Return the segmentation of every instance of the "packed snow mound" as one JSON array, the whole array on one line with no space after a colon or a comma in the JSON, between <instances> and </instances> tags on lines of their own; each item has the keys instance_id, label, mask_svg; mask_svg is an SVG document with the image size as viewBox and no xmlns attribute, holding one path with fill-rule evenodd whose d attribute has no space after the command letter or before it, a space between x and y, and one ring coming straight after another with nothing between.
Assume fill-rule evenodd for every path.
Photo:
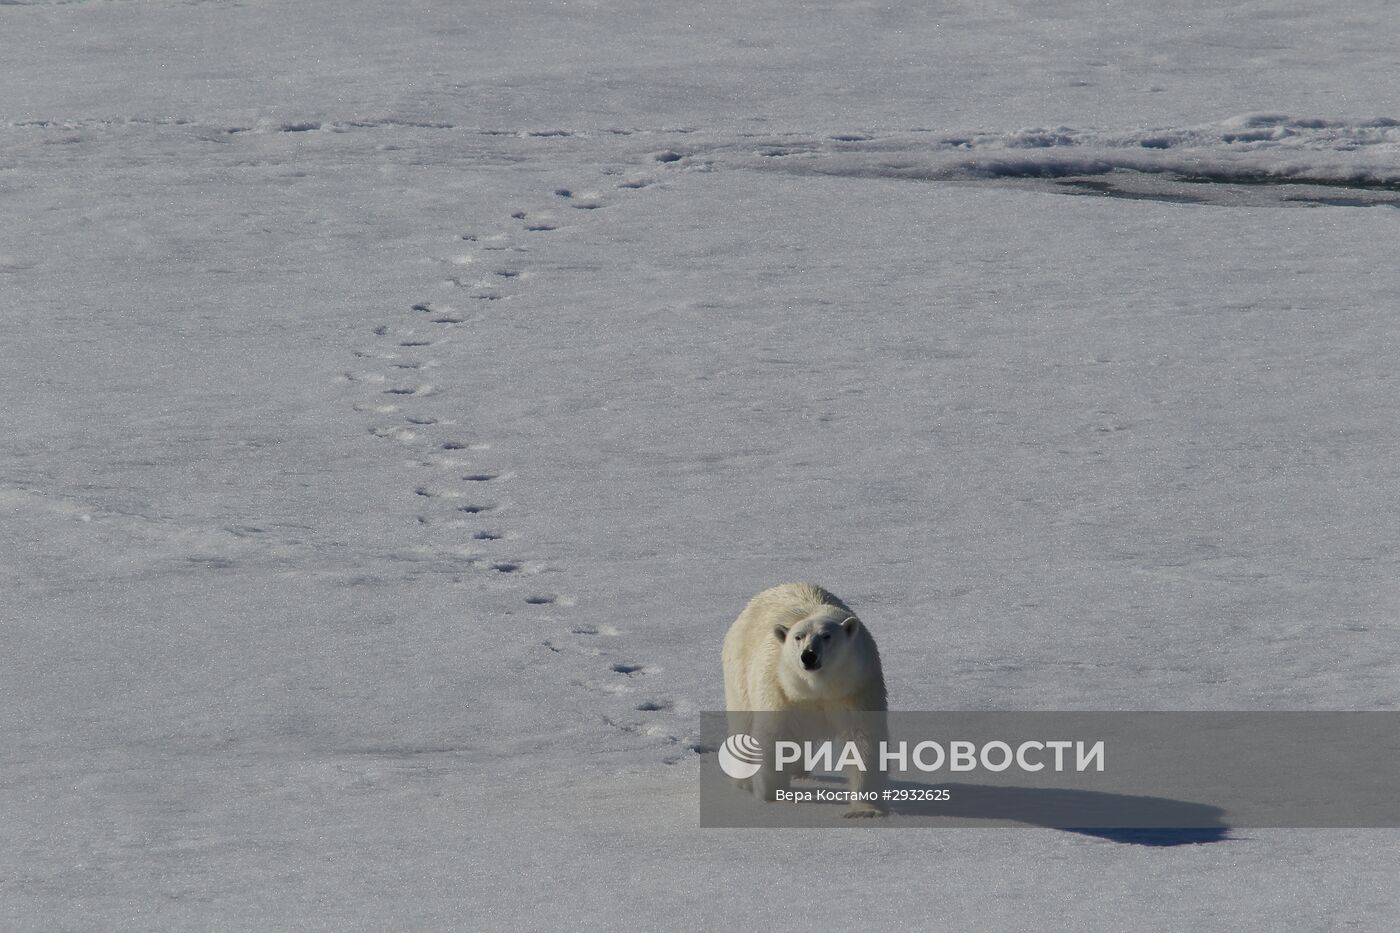
<instances>
[{"instance_id":1,"label":"packed snow mound","mask_svg":"<svg viewBox=\"0 0 1400 933\"><path fill-rule=\"evenodd\" d=\"M944 133L922 130L884 136L848 133L814 141L776 140L755 150L750 143L745 160L752 166L802 173L934 181L963 181L1062 178L1132 172L1172 176L1183 181L1235 184L1306 184L1400 191L1400 120L1389 118L1350 120L1251 112L1214 123L1178 128L1152 128L1126 132L1076 129L1068 126L1029 128L998 132Z\"/></svg>"},{"instance_id":2,"label":"packed snow mound","mask_svg":"<svg viewBox=\"0 0 1400 933\"><path fill-rule=\"evenodd\" d=\"M1247 113L1212 123L1182 128L1154 129L1116 134L1079 130L1068 127L1023 129L1008 133L981 133L962 138L947 138L946 143L967 149L1011 149L1065 147L1097 147L1156 150L1225 148L1230 151L1297 150L1336 152L1352 152L1368 147L1376 147L1390 155L1400 150L1400 120L1387 118L1353 121L1314 117L1297 117L1273 113Z\"/></svg>"}]
</instances>

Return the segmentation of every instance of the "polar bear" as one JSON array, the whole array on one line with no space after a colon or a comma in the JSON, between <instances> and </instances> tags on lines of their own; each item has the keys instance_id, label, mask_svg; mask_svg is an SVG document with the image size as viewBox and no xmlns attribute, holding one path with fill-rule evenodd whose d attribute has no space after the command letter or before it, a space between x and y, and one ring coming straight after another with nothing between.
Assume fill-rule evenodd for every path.
<instances>
[{"instance_id":1,"label":"polar bear","mask_svg":"<svg viewBox=\"0 0 1400 933\"><path fill-rule=\"evenodd\" d=\"M777 770L771 752L777 740L855 742L867 770L849 769L849 791L880 793L884 785L877 759L879 744L886 736L887 696L879 654L873 636L844 602L818 585L791 582L768 589L753 598L731 626L723 642L722 652L729 731L753 735L765 751L764 765L751 780L739 782L762 799L772 799L794 776L792 764ZM853 800L846 816L882 816L886 808L877 801Z\"/></svg>"}]
</instances>

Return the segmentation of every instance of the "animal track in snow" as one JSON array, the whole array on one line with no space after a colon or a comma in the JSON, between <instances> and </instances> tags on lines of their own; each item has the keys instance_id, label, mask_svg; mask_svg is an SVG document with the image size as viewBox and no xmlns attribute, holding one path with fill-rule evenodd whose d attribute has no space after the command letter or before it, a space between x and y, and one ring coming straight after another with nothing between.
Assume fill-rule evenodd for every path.
<instances>
[{"instance_id":1,"label":"animal track in snow","mask_svg":"<svg viewBox=\"0 0 1400 933\"><path fill-rule=\"evenodd\" d=\"M551 651L558 654L569 654L590 659L596 658L600 654L600 650L596 648L574 645L563 647L553 640L547 639L541 644Z\"/></svg>"},{"instance_id":2,"label":"animal track in snow","mask_svg":"<svg viewBox=\"0 0 1400 933\"><path fill-rule=\"evenodd\" d=\"M576 600L572 597L554 593L536 593L526 597L526 603L532 605L552 605L566 608L576 605ZM590 626L576 626L570 628L570 634L597 634L597 629ZM584 631L580 629L587 629L590 631Z\"/></svg>"},{"instance_id":3,"label":"animal track in snow","mask_svg":"<svg viewBox=\"0 0 1400 933\"><path fill-rule=\"evenodd\" d=\"M466 298L476 301L497 301L509 296L500 293L500 284L496 282L479 278L469 279L458 277L450 277L445 281L448 286L466 291Z\"/></svg>"},{"instance_id":4,"label":"animal track in snow","mask_svg":"<svg viewBox=\"0 0 1400 933\"><path fill-rule=\"evenodd\" d=\"M395 440L405 444L417 439L417 432L410 428L399 426L392 427L369 427L369 433L377 437Z\"/></svg>"},{"instance_id":5,"label":"animal track in snow","mask_svg":"<svg viewBox=\"0 0 1400 933\"><path fill-rule=\"evenodd\" d=\"M423 384L396 386L391 387L384 390L385 394L401 396L421 397L433 394L437 391L432 384Z\"/></svg>"},{"instance_id":6,"label":"animal track in snow","mask_svg":"<svg viewBox=\"0 0 1400 933\"><path fill-rule=\"evenodd\" d=\"M412 305L412 311L430 315L428 319L433 324L452 323L462 323L466 320L457 309L450 305L436 306L430 303L425 302Z\"/></svg>"},{"instance_id":7,"label":"animal track in snow","mask_svg":"<svg viewBox=\"0 0 1400 933\"><path fill-rule=\"evenodd\" d=\"M550 212L529 213L525 211L516 211L511 214L512 219L522 221L526 232L546 232L558 229L557 218Z\"/></svg>"},{"instance_id":8,"label":"animal track in snow","mask_svg":"<svg viewBox=\"0 0 1400 933\"><path fill-rule=\"evenodd\" d=\"M633 684L660 673L660 669L620 655L612 640L621 634L616 628L576 622L570 625L564 622L565 639L551 639L551 652L563 660L572 655L575 663L591 657L601 657L607 668L598 675L577 677L572 682L578 687L602 696L619 697L634 692ZM553 188L555 210L520 209L512 212L512 219L523 224L528 233L559 228L556 211L564 207L585 212L592 212L609 206L609 200L595 190L570 186ZM675 707L670 697L651 695L625 713L620 709L613 715L605 715L603 719L624 732L660 737L673 746L678 740L661 722L649 722L648 717L667 717ZM524 594L525 603L539 610L542 620L557 619L561 613L578 603L573 597L538 590ZM634 172L611 182L617 192L637 191L655 185L654 174ZM673 150L664 150L648 156L653 162L668 163L683 162L685 156ZM529 274L515 276L496 276L519 282L528 281ZM604 176L622 174L620 169L603 169ZM579 650L583 644L598 645L585 652ZM681 759L673 754L666 762L673 763ZM513 265L499 268L523 272ZM502 561L490 565L499 571ZM573 643L573 650L563 649Z\"/></svg>"},{"instance_id":9,"label":"animal track in snow","mask_svg":"<svg viewBox=\"0 0 1400 933\"><path fill-rule=\"evenodd\" d=\"M570 632L577 635L613 637L619 636L621 632L613 626L604 626L600 627L589 624L580 624L571 627ZM571 598L568 605L573 605L573 601Z\"/></svg>"},{"instance_id":10,"label":"animal track in snow","mask_svg":"<svg viewBox=\"0 0 1400 933\"><path fill-rule=\"evenodd\" d=\"M571 208L581 210L595 210L607 206L597 192L591 191L576 193L568 189L558 189L554 194L568 201Z\"/></svg>"},{"instance_id":11,"label":"animal track in snow","mask_svg":"<svg viewBox=\"0 0 1400 933\"><path fill-rule=\"evenodd\" d=\"M613 708L604 718L622 731L677 741L661 724L673 717L674 701L656 693L660 669L623 655L618 628L569 620L577 598L526 581L545 581L554 570L533 557L510 527L511 505L492 495L516 477L510 465L485 459L492 445L478 441L452 421L441 421L438 409L413 403L440 395L456 401L449 375L463 370L461 353L472 344L455 339L493 321L496 303L528 292L538 271L531 263L531 247L548 251L551 239L527 236L562 229L588 230L586 217L655 184L672 163L690 164L687 154L667 149L643 154L629 167L607 169L590 185L547 188L538 202L518 206L499 229L456 231L442 251L421 260L436 272L437 295L403 302L394 318L372 328L375 345L355 352L357 369L344 374L345 383L380 400L357 399L354 410L372 413L380 423L368 426L371 433L415 449L403 475L425 540L423 562L460 579L469 574L495 588L519 588L517 598L534 611L537 626L555 633L539 642L557 662L573 669L562 677L599 697L625 697L651 677L647 696Z\"/></svg>"},{"instance_id":12,"label":"animal track in snow","mask_svg":"<svg viewBox=\"0 0 1400 933\"><path fill-rule=\"evenodd\" d=\"M483 235L472 233L464 233L459 237L463 242L476 243L479 249L486 252L502 252L525 253L529 251L525 248L515 244L510 234L502 233Z\"/></svg>"},{"instance_id":13,"label":"animal track in snow","mask_svg":"<svg viewBox=\"0 0 1400 933\"><path fill-rule=\"evenodd\" d=\"M450 499L461 498L463 494L459 491L448 489L437 489L425 486L420 486L415 488L414 492L416 496L427 498L445 498Z\"/></svg>"}]
</instances>

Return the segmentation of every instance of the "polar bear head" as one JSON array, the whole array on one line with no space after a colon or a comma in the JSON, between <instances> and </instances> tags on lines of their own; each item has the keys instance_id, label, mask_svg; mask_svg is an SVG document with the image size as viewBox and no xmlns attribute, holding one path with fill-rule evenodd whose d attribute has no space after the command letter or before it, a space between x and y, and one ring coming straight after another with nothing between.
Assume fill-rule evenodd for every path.
<instances>
[{"instance_id":1,"label":"polar bear head","mask_svg":"<svg viewBox=\"0 0 1400 933\"><path fill-rule=\"evenodd\" d=\"M790 625L776 625L772 634L781 643L779 668L780 676L789 688L800 685L806 688L800 691L805 694L832 694L849 682L861 680L868 675L869 653L864 643L862 624L856 616L837 607L826 606Z\"/></svg>"}]
</instances>

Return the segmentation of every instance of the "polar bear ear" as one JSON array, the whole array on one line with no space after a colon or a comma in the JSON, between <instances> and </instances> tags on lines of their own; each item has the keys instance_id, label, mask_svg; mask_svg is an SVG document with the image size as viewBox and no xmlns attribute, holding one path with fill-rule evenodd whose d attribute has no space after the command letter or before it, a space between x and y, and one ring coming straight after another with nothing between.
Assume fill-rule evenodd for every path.
<instances>
[{"instance_id":1,"label":"polar bear ear","mask_svg":"<svg viewBox=\"0 0 1400 933\"><path fill-rule=\"evenodd\" d=\"M785 642L789 630L787 626L781 625L776 625L773 631L775 636L780 643Z\"/></svg>"},{"instance_id":2,"label":"polar bear ear","mask_svg":"<svg viewBox=\"0 0 1400 933\"><path fill-rule=\"evenodd\" d=\"M859 628L860 624L859 620L854 616L848 616L841 624L845 632L848 637L855 635Z\"/></svg>"}]
</instances>

